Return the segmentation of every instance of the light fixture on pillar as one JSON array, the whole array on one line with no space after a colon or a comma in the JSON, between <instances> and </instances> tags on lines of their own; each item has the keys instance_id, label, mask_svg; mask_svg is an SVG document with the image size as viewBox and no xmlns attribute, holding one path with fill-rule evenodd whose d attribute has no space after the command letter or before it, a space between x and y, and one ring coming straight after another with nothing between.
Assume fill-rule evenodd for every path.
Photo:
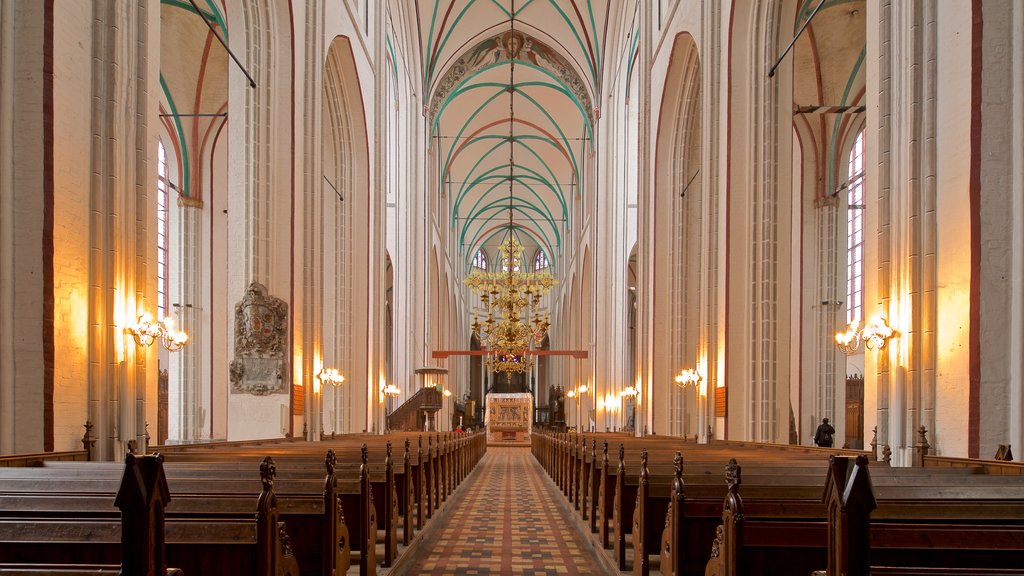
<instances>
[{"instance_id":1,"label":"light fixture on pillar","mask_svg":"<svg viewBox=\"0 0 1024 576\"><path fill-rule=\"evenodd\" d=\"M401 390L393 383L389 383L382 391L386 398L386 404L385 427L386 432L390 432L390 424L389 420L392 410L392 403L394 398L400 395Z\"/></svg>"},{"instance_id":2,"label":"light fixture on pillar","mask_svg":"<svg viewBox=\"0 0 1024 576\"><path fill-rule=\"evenodd\" d=\"M844 332L836 332L835 341L838 348L849 356L856 353L862 342L868 350L883 349L887 341L896 336L896 331L890 327L882 316L876 315L862 329L858 330L859 322L855 321L850 324Z\"/></svg>"},{"instance_id":3,"label":"light fixture on pillar","mask_svg":"<svg viewBox=\"0 0 1024 576\"><path fill-rule=\"evenodd\" d=\"M622 390L620 395L625 398L633 398L638 397L639 393L638 389L634 386L630 385Z\"/></svg>"},{"instance_id":4,"label":"light fixture on pillar","mask_svg":"<svg viewBox=\"0 0 1024 576\"><path fill-rule=\"evenodd\" d=\"M132 325L125 328L126 332L132 335L137 345L145 347L149 346L159 338L161 334L161 327L160 323L154 321L152 314L145 312L140 314L136 322Z\"/></svg>"},{"instance_id":5,"label":"light fixture on pillar","mask_svg":"<svg viewBox=\"0 0 1024 576\"><path fill-rule=\"evenodd\" d=\"M324 367L317 376L323 384L329 384L335 387L345 382L345 378L337 369Z\"/></svg>"},{"instance_id":6,"label":"light fixture on pillar","mask_svg":"<svg viewBox=\"0 0 1024 576\"><path fill-rule=\"evenodd\" d=\"M181 350L188 340L188 335L183 331L176 330L174 321L171 316L165 316L162 323L160 338L162 345L170 352L175 352Z\"/></svg>"},{"instance_id":7,"label":"light fixture on pillar","mask_svg":"<svg viewBox=\"0 0 1024 576\"><path fill-rule=\"evenodd\" d=\"M147 347L159 340L168 351L173 352L181 350L188 340L188 335L183 331L176 330L173 317L167 316L161 321L155 321L150 313L142 312L135 323L125 328L126 332L131 334L137 345Z\"/></svg>"},{"instance_id":8,"label":"light fixture on pillar","mask_svg":"<svg viewBox=\"0 0 1024 576\"><path fill-rule=\"evenodd\" d=\"M702 375L695 369L682 369L676 376L674 380L678 385L684 388L691 386L696 387L703 379Z\"/></svg>"}]
</instances>

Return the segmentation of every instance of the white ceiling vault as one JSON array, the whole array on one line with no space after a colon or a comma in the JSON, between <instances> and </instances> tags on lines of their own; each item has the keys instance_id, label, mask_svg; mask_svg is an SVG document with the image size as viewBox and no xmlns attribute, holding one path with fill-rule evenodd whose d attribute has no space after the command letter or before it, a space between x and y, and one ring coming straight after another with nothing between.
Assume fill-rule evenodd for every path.
<instances>
[{"instance_id":1,"label":"white ceiling vault","mask_svg":"<svg viewBox=\"0 0 1024 576\"><path fill-rule=\"evenodd\" d=\"M436 182L451 207L448 222L462 258L468 262L482 246L493 262L499 245L511 227L526 249L527 258L532 258L537 247L543 248L552 264L557 268L571 223L573 197L586 182L586 165L599 106L607 20L612 0L417 0L415 14L419 45L419 64L431 144L437 152Z\"/></svg>"}]
</instances>

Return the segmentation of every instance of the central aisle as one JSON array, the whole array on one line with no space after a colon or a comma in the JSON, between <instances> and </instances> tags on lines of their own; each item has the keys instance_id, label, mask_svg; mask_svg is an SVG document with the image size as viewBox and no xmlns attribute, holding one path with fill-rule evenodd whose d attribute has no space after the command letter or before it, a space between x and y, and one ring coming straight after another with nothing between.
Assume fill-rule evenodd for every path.
<instances>
[{"instance_id":1,"label":"central aisle","mask_svg":"<svg viewBox=\"0 0 1024 576\"><path fill-rule=\"evenodd\" d=\"M598 575L606 573L592 560L596 551L580 535L560 505L561 497L547 480L528 448L491 447L479 465L481 469L469 482L460 488L458 497L443 526L431 533L421 545L420 556L408 574L469 576L474 575L498 576L569 575Z\"/></svg>"}]
</instances>

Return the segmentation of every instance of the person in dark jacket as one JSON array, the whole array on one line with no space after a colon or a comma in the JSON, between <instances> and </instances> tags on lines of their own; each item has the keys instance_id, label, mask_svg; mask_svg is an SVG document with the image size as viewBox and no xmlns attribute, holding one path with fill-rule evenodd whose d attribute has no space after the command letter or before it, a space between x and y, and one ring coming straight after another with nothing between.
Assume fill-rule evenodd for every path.
<instances>
[{"instance_id":1,"label":"person in dark jacket","mask_svg":"<svg viewBox=\"0 0 1024 576\"><path fill-rule=\"evenodd\" d=\"M813 440L816 445L820 447L833 447L833 434L835 433L835 429L829 423L829 419L827 418L823 418L822 422L817 429Z\"/></svg>"}]
</instances>

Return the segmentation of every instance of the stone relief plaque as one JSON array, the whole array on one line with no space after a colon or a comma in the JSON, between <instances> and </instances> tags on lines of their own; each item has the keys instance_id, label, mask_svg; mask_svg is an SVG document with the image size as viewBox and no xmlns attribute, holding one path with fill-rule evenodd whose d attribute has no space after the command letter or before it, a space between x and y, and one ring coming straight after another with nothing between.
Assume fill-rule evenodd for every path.
<instances>
[{"instance_id":1,"label":"stone relief plaque","mask_svg":"<svg viewBox=\"0 0 1024 576\"><path fill-rule=\"evenodd\" d=\"M229 368L233 393L247 393L261 396L288 392L284 379L287 367L287 328L288 306L285 301L269 295L265 286L257 282L251 282L242 299L235 307L234 340L234 357Z\"/></svg>"}]
</instances>

